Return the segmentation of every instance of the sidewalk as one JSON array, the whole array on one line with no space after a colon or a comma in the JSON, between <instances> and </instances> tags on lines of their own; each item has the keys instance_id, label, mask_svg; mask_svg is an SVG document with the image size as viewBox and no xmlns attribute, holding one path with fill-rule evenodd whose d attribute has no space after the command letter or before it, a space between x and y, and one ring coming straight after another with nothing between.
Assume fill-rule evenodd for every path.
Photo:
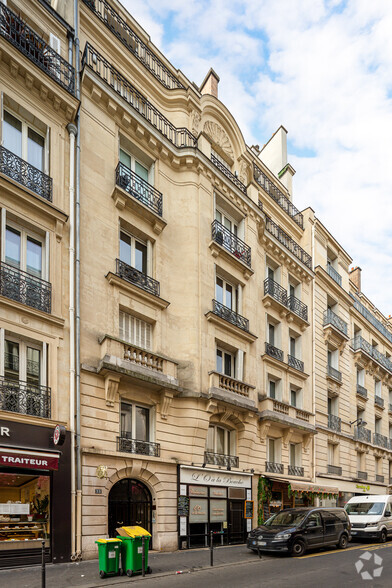
<instances>
[{"instance_id":1,"label":"sidewalk","mask_svg":"<svg viewBox=\"0 0 392 588\"><path fill-rule=\"evenodd\" d=\"M121 588L121 584L137 581L139 575L132 578L125 576L100 579L98 571L98 560L91 560L78 563L46 564L46 588L68 588L72 587L85 588L91 588L101 586L111 586L115 584ZM209 549L195 549L169 553L149 552L149 564L152 569L152 577L157 574L175 574L177 570L184 572L210 566L210 554ZM8 588L41 588L41 566L32 566L24 568L0 570L0 586ZM214 549L214 565L225 565L243 562L254 562L258 557L243 545L220 547Z\"/></svg>"}]
</instances>

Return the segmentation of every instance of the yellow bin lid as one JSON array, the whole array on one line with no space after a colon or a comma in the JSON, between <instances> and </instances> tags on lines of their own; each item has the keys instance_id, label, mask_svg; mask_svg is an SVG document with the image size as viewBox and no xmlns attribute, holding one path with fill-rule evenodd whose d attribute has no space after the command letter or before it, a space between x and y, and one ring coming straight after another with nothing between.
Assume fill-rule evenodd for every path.
<instances>
[{"instance_id":1,"label":"yellow bin lid","mask_svg":"<svg viewBox=\"0 0 392 588\"><path fill-rule=\"evenodd\" d=\"M110 538L108 539L102 538L96 540L96 543L104 543L117 542L121 541L120 539Z\"/></svg>"},{"instance_id":2,"label":"yellow bin lid","mask_svg":"<svg viewBox=\"0 0 392 588\"><path fill-rule=\"evenodd\" d=\"M151 534L146 530L139 526L129 526L127 527L121 527L127 534L128 536L133 538L137 537L146 536L151 537Z\"/></svg>"}]
</instances>

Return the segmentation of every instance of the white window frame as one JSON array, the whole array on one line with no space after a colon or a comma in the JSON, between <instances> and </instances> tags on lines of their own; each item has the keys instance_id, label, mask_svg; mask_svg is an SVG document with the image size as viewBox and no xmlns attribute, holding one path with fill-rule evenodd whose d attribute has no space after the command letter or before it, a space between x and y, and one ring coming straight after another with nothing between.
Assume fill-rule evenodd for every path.
<instances>
[{"instance_id":1,"label":"white window frame","mask_svg":"<svg viewBox=\"0 0 392 588\"><path fill-rule=\"evenodd\" d=\"M20 271L28 272L26 264L27 260L27 238L30 237L35 240L40 242L42 247L41 252L42 257L41 262L42 266L41 279L48 281L49 279L49 261L48 257L49 253L49 232L45 232L45 237L13 221L6 219L6 210L2 208L1 221L2 236L1 241L1 261L6 263L5 255L6 251L6 231L8 227L20 233L21 248L20 253Z\"/></svg>"},{"instance_id":2,"label":"white window frame","mask_svg":"<svg viewBox=\"0 0 392 588\"><path fill-rule=\"evenodd\" d=\"M0 352L1 356L0 367L0 376L4 378L5 370L5 341L10 341L19 345L19 381L26 382L27 380L27 347L39 350L40 352L40 373L39 386L47 386L47 361L48 347L46 343L44 342L33 341L7 333L2 327L0 330Z\"/></svg>"},{"instance_id":3,"label":"white window frame","mask_svg":"<svg viewBox=\"0 0 392 588\"><path fill-rule=\"evenodd\" d=\"M281 444L281 440L280 438L276 438L268 437L267 440L267 461L272 462L270 463L280 464L282 461L281 448L282 450ZM271 455L271 442L273 445L273 451L274 455Z\"/></svg>"},{"instance_id":4,"label":"white window frame","mask_svg":"<svg viewBox=\"0 0 392 588\"><path fill-rule=\"evenodd\" d=\"M150 351L152 350L152 325L146 321L120 309L119 314L119 337L126 342Z\"/></svg>"},{"instance_id":5,"label":"white window frame","mask_svg":"<svg viewBox=\"0 0 392 588\"><path fill-rule=\"evenodd\" d=\"M234 284L228 281L224 278L218 274L216 274L215 281L215 298L218 302L217 291L217 281L220 280L222 281L223 299L222 304L235 312L239 312L239 302L238 287ZM230 286L232 289L232 305L228 306L226 299L226 295L227 291L226 286Z\"/></svg>"},{"instance_id":6,"label":"white window frame","mask_svg":"<svg viewBox=\"0 0 392 588\"><path fill-rule=\"evenodd\" d=\"M223 430L224 434L224 455L229 455L236 456L236 431L227 428L217 424L210 424L208 429L206 441L206 451L210 451L212 453L218 454L217 447L217 429ZM213 446L213 449L208 448Z\"/></svg>"},{"instance_id":7,"label":"white window frame","mask_svg":"<svg viewBox=\"0 0 392 588\"><path fill-rule=\"evenodd\" d=\"M130 158L131 162L131 166L129 169L133 172L138 175L136 169L136 163L147 170L147 181L151 186L155 185L153 183L154 178L153 177L153 165L149 165L142 161L130 150L126 148L120 144L119 149L119 162L121 155L121 151L125 153ZM144 180L144 178L141 179Z\"/></svg>"},{"instance_id":8,"label":"white window frame","mask_svg":"<svg viewBox=\"0 0 392 588\"><path fill-rule=\"evenodd\" d=\"M381 380L375 379L375 384L374 388L375 392L375 395L380 398L382 397L382 384Z\"/></svg>"},{"instance_id":9,"label":"white window frame","mask_svg":"<svg viewBox=\"0 0 392 588\"><path fill-rule=\"evenodd\" d=\"M142 245L146 246L146 275L151 276L152 255L152 249L151 242L147 240L147 241L135 236L124 228L120 226L119 237L119 258L121 259L120 255L121 239L121 233L123 233L130 238L131 242L131 255L130 266L136 269L135 264L136 246L135 248L136 241ZM124 261L125 264L129 262Z\"/></svg>"},{"instance_id":10,"label":"white window frame","mask_svg":"<svg viewBox=\"0 0 392 588\"><path fill-rule=\"evenodd\" d=\"M290 443L289 452L289 465L295 467L302 467L302 443L298 442L300 443ZM294 459L295 463L292 463L292 447L295 447L294 452Z\"/></svg>"},{"instance_id":11,"label":"white window frame","mask_svg":"<svg viewBox=\"0 0 392 588\"><path fill-rule=\"evenodd\" d=\"M30 129L39 135L44 140L44 150L43 173L49 175L49 152L48 129L45 134L41 129L39 129L19 115L14 112L11 108L3 105L2 120L2 134L1 132L2 145L4 145L4 139L5 135L4 128L4 116L6 112L16 119L21 123L22 127L21 136L22 134L21 147L22 149L20 158L28 163L28 130Z\"/></svg>"},{"instance_id":12,"label":"white window frame","mask_svg":"<svg viewBox=\"0 0 392 588\"><path fill-rule=\"evenodd\" d=\"M217 346L216 349L216 358L215 356L216 368L217 372L232 378L234 379L236 378L237 366L237 359L236 355L229 351L221 347ZM217 360L217 356L218 352L222 353L222 368L224 371L225 362L225 357L224 359L225 354L231 357L231 375L227 374L223 371L222 372L218 372ZM242 378L237 378L240 379Z\"/></svg>"},{"instance_id":13,"label":"white window frame","mask_svg":"<svg viewBox=\"0 0 392 588\"><path fill-rule=\"evenodd\" d=\"M149 439L145 442L154 442L155 438L155 412L154 407L149 406L142 403L131 401L127 399L122 397L119 404L119 423L120 435L124 432L128 431L122 431L121 426L121 405L126 404L132 406L132 429L131 433L132 437L129 437L133 440L139 440L134 436L136 433L136 416L137 412L135 409L138 407L149 410Z\"/></svg>"}]
</instances>

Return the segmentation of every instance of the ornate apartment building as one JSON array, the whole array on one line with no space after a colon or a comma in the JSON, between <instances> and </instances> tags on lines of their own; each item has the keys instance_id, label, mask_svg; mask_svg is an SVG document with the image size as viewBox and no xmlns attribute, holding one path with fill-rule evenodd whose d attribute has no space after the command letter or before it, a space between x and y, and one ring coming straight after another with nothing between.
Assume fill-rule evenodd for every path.
<instances>
[{"instance_id":1,"label":"ornate apartment building","mask_svg":"<svg viewBox=\"0 0 392 588\"><path fill-rule=\"evenodd\" d=\"M387 390L392 367L388 354L392 330L360 290L360 269L349 272L351 259L309 208L301 213L292 202L293 169L287 158L287 131L281 126L262 149L247 145L233 116L218 98L219 76L211 69L197 88L158 51L146 33L117 0L0 2L1 93L0 202L1 210L0 339L0 423L10 434L2 434L0 446L0 560L17 566L18 555L38 557L34 542L46 537L48 557L54 560L96 557L96 538L114 534L122 524L139 524L152 532L152 547L161 551L206 546L210 531L222 531L221 544L244 542L248 531L275 510L316 500L342 502L357 492L386 493L389 480L390 445ZM32 467L31 460L44 459L44 451L59 469ZM8 459L18 448L18 470ZM22 449L31 461L20 462Z\"/></svg>"}]
</instances>

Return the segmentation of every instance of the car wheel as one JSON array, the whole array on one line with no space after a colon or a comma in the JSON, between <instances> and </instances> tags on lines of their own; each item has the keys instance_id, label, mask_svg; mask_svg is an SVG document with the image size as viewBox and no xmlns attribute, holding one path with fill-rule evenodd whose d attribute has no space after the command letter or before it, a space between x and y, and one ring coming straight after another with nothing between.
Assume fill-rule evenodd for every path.
<instances>
[{"instance_id":1,"label":"car wheel","mask_svg":"<svg viewBox=\"0 0 392 588\"><path fill-rule=\"evenodd\" d=\"M295 540L291 547L291 555L295 557L299 557L303 555L305 552L305 545L303 541L299 540Z\"/></svg>"},{"instance_id":2,"label":"car wheel","mask_svg":"<svg viewBox=\"0 0 392 588\"><path fill-rule=\"evenodd\" d=\"M387 540L387 532L384 528L380 533L380 535L379 539L380 543L385 543Z\"/></svg>"},{"instance_id":3,"label":"car wheel","mask_svg":"<svg viewBox=\"0 0 392 588\"><path fill-rule=\"evenodd\" d=\"M340 538L338 543L338 547L339 549L343 549L347 548L348 543L348 539L347 535L343 534L342 534Z\"/></svg>"}]
</instances>

